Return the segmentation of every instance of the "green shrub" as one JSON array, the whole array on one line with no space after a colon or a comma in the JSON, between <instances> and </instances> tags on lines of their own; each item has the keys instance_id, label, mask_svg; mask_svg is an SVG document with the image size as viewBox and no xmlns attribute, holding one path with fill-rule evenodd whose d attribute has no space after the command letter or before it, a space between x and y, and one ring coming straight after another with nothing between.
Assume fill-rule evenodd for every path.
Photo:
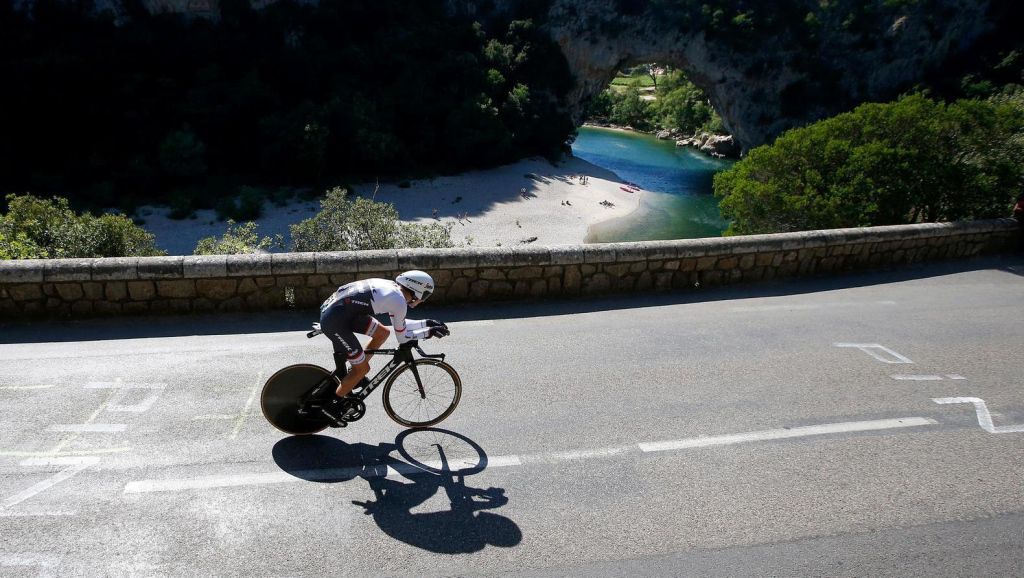
<instances>
[{"instance_id":1,"label":"green shrub","mask_svg":"<svg viewBox=\"0 0 1024 578\"><path fill-rule=\"evenodd\" d=\"M5 258L71 258L163 255L154 245L154 236L135 224L126 216L119 214L108 214L94 216L87 212L80 215L74 212L65 198L40 199L31 195L12 195L6 197L8 209L6 214L0 214L0 254Z\"/></svg>"},{"instance_id":2,"label":"green shrub","mask_svg":"<svg viewBox=\"0 0 1024 578\"><path fill-rule=\"evenodd\" d=\"M203 238L198 242L194 255L239 254L249 254L266 252L273 248L283 248L284 244L282 235L276 235L272 237L259 237L257 231L258 225L252 221L239 225L229 218L225 233L220 238L214 237Z\"/></svg>"},{"instance_id":3,"label":"green shrub","mask_svg":"<svg viewBox=\"0 0 1024 578\"><path fill-rule=\"evenodd\" d=\"M290 227L293 251L338 251L427 247L452 247L451 234L451 224L432 223L425 225L400 223L398 211L390 204L363 198L350 200L346 189L334 188L327 192L321 203L322 209L318 214Z\"/></svg>"},{"instance_id":4,"label":"green shrub","mask_svg":"<svg viewBox=\"0 0 1024 578\"><path fill-rule=\"evenodd\" d=\"M1001 101L962 100L946 105L914 94L893 103L862 105L851 112L785 133L774 144L753 149L747 157L714 178L714 189L723 215L733 220L726 234L747 234L1007 216L1012 199L1019 193L1024 169L1024 110L1020 99L1007 96Z\"/></svg>"}]
</instances>

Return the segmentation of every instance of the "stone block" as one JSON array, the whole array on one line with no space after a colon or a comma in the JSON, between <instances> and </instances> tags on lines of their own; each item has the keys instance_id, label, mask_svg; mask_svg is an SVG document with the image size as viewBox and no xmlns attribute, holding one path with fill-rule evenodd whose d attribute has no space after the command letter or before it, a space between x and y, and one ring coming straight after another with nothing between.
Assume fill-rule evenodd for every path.
<instances>
[{"instance_id":1,"label":"stone block","mask_svg":"<svg viewBox=\"0 0 1024 578\"><path fill-rule=\"evenodd\" d=\"M728 257L724 257L718 260L716 267L717 269L725 271L730 271L736 269L739 263L739 259L733 255Z\"/></svg>"},{"instance_id":2,"label":"stone block","mask_svg":"<svg viewBox=\"0 0 1024 578\"><path fill-rule=\"evenodd\" d=\"M709 245L705 239L692 239L680 241L677 247L677 258L688 258L701 257L707 254Z\"/></svg>"},{"instance_id":3,"label":"stone block","mask_svg":"<svg viewBox=\"0 0 1024 578\"><path fill-rule=\"evenodd\" d=\"M139 314L147 312L150 310L150 303L147 301L134 301L130 302L127 302L122 305L122 311L126 314Z\"/></svg>"},{"instance_id":4,"label":"stone block","mask_svg":"<svg viewBox=\"0 0 1024 578\"><path fill-rule=\"evenodd\" d=\"M574 265L565 267L564 285L563 283L564 291L569 294L577 294L581 289L583 276L579 267Z\"/></svg>"},{"instance_id":5,"label":"stone block","mask_svg":"<svg viewBox=\"0 0 1024 578\"><path fill-rule=\"evenodd\" d=\"M653 275L648 271L643 271L637 279L636 284L636 291L648 291L653 288L654 279Z\"/></svg>"},{"instance_id":6,"label":"stone block","mask_svg":"<svg viewBox=\"0 0 1024 578\"><path fill-rule=\"evenodd\" d=\"M629 265L629 273L639 273L647 270L648 264L647 262L634 262Z\"/></svg>"},{"instance_id":7,"label":"stone block","mask_svg":"<svg viewBox=\"0 0 1024 578\"><path fill-rule=\"evenodd\" d=\"M492 297L500 299L507 299L513 296L514 290L512 284L504 281L495 281L490 284L489 295Z\"/></svg>"},{"instance_id":8,"label":"stone block","mask_svg":"<svg viewBox=\"0 0 1024 578\"><path fill-rule=\"evenodd\" d=\"M471 299L478 300L488 295L488 291L490 287L490 281L484 280L478 280L471 283L469 290L469 296Z\"/></svg>"},{"instance_id":9,"label":"stone block","mask_svg":"<svg viewBox=\"0 0 1024 578\"><path fill-rule=\"evenodd\" d=\"M232 277L269 277L273 274L272 269L272 262L270 254L248 254L244 255L227 255L226 262L227 276Z\"/></svg>"},{"instance_id":10,"label":"stone block","mask_svg":"<svg viewBox=\"0 0 1024 578\"><path fill-rule=\"evenodd\" d=\"M197 294L201 297L218 301L230 298L235 295L238 288L239 281L236 279L224 278L222 279L199 279L195 281Z\"/></svg>"},{"instance_id":11,"label":"stone block","mask_svg":"<svg viewBox=\"0 0 1024 578\"><path fill-rule=\"evenodd\" d=\"M710 270L715 268L719 258L718 256L709 256L707 257L701 257L696 260L696 270L701 271Z\"/></svg>"},{"instance_id":12,"label":"stone block","mask_svg":"<svg viewBox=\"0 0 1024 578\"><path fill-rule=\"evenodd\" d=\"M122 310L121 304L119 303L108 301L98 301L94 303L94 312L101 315L113 315L120 314Z\"/></svg>"},{"instance_id":13,"label":"stone block","mask_svg":"<svg viewBox=\"0 0 1024 578\"><path fill-rule=\"evenodd\" d=\"M511 264L518 266L537 266L548 265L552 263L551 255L549 249L545 246L516 246L510 248L511 252Z\"/></svg>"},{"instance_id":14,"label":"stone block","mask_svg":"<svg viewBox=\"0 0 1024 578\"><path fill-rule=\"evenodd\" d=\"M316 253L306 252L304 253L274 253L270 255L271 259L271 266L272 274L276 276L285 275L304 275L317 273Z\"/></svg>"},{"instance_id":15,"label":"stone block","mask_svg":"<svg viewBox=\"0 0 1024 578\"><path fill-rule=\"evenodd\" d=\"M486 269L482 269L479 274L479 279L494 280L506 280L506 275L503 269L491 268Z\"/></svg>"},{"instance_id":16,"label":"stone block","mask_svg":"<svg viewBox=\"0 0 1024 578\"><path fill-rule=\"evenodd\" d=\"M330 284L336 288L347 284L356 281L358 277L358 275L354 273L350 273L346 274L334 274L330 275Z\"/></svg>"},{"instance_id":17,"label":"stone block","mask_svg":"<svg viewBox=\"0 0 1024 578\"><path fill-rule=\"evenodd\" d=\"M333 289L333 284L331 284L328 275L307 275L305 281L305 285L309 287L320 287L331 286Z\"/></svg>"},{"instance_id":18,"label":"stone block","mask_svg":"<svg viewBox=\"0 0 1024 578\"><path fill-rule=\"evenodd\" d=\"M437 249L432 252L436 260L438 268L449 269L456 269L475 268L478 264L477 249L469 248L448 248L446 249Z\"/></svg>"},{"instance_id":19,"label":"stone block","mask_svg":"<svg viewBox=\"0 0 1024 578\"><path fill-rule=\"evenodd\" d=\"M156 289L153 281L128 281L127 285L129 296L134 301L148 301L153 299L156 295ZM130 309L134 310L137 308L126 308L125 310L127 313Z\"/></svg>"},{"instance_id":20,"label":"stone block","mask_svg":"<svg viewBox=\"0 0 1024 578\"><path fill-rule=\"evenodd\" d=\"M529 293L529 297L536 298L542 297L546 293L547 289L547 282L542 279L531 281Z\"/></svg>"},{"instance_id":21,"label":"stone block","mask_svg":"<svg viewBox=\"0 0 1024 578\"><path fill-rule=\"evenodd\" d=\"M180 256L172 256L168 257L149 257L139 258L137 262L138 274L138 278L145 280L168 279L182 279L184 275L183 270L183 263L184 257Z\"/></svg>"},{"instance_id":22,"label":"stone block","mask_svg":"<svg viewBox=\"0 0 1024 578\"><path fill-rule=\"evenodd\" d=\"M620 278L624 276L628 273L630 268L629 264L619 263L615 263L613 264L607 264L602 267L603 272L611 276Z\"/></svg>"},{"instance_id":23,"label":"stone block","mask_svg":"<svg viewBox=\"0 0 1024 578\"><path fill-rule=\"evenodd\" d=\"M463 300L467 298L469 293L469 280L465 277L460 277L453 280L450 287L445 291L448 300L453 301Z\"/></svg>"},{"instance_id":24,"label":"stone block","mask_svg":"<svg viewBox=\"0 0 1024 578\"><path fill-rule=\"evenodd\" d=\"M537 279L543 277L543 268L539 266L528 266L526 267L520 267L512 269L508 272L508 280L522 280Z\"/></svg>"},{"instance_id":25,"label":"stone block","mask_svg":"<svg viewBox=\"0 0 1024 578\"><path fill-rule=\"evenodd\" d=\"M370 273L391 272L399 269L398 265L397 250L372 250L370 251L361 251L357 253L357 271L360 273Z\"/></svg>"},{"instance_id":26,"label":"stone block","mask_svg":"<svg viewBox=\"0 0 1024 578\"><path fill-rule=\"evenodd\" d=\"M227 255L196 255L183 257L182 264L184 277L190 279L224 278L228 276L227 269Z\"/></svg>"},{"instance_id":27,"label":"stone block","mask_svg":"<svg viewBox=\"0 0 1024 578\"><path fill-rule=\"evenodd\" d=\"M93 309L93 302L84 300L71 304L71 313L77 316L86 315L92 313Z\"/></svg>"},{"instance_id":28,"label":"stone block","mask_svg":"<svg viewBox=\"0 0 1024 578\"><path fill-rule=\"evenodd\" d=\"M58 294L63 301L70 302L80 299L84 296L84 292L80 283L59 283L54 285Z\"/></svg>"},{"instance_id":29,"label":"stone block","mask_svg":"<svg viewBox=\"0 0 1024 578\"><path fill-rule=\"evenodd\" d=\"M616 259L615 250L609 248L604 244L594 244L592 245L583 245L583 251L584 263L614 263Z\"/></svg>"},{"instance_id":30,"label":"stone block","mask_svg":"<svg viewBox=\"0 0 1024 578\"><path fill-rule=\"evenodd\" d=\"M79 281L87 281L91 279L92 265L92 260L88 259L51 259L44 262L44 270L43 281L56 283L60 282Z\"/></svg>"},{"instance_id":31,"label":"stone block","mask_svg":"<svg viewBox=\"0 0 1024 578\"><path fill-rule=\"evenodd\" d=\"M128 293L126 283L122 281L110 281L105 284L104 294L107 301L116 302L124 300L128 298Z\"/></svg>"},{"instance_id":32,"label":"stone block","mask_svg":"<svg viewBox=\"0 0 1024 578\"><path fill-rule=\"evenodd\" d=\"M450 285L454 277L452 271L444 269L430 271L430 273L437 287L444 287Z\"/></svg>"},{"instance_id":33,"label":"stone block","mask_svg":"<svg viewBox=\"0 0 1024 578\"><path fill-rule=\"evenodd\" d=\"M190 298L196 296L196 290L195 281L190 280L180 280L156 281L158 296L166 298Z\"/></svg>"},{"instance_id":34,"label":"stone block","mask_svg":"<svg viewBox=\"0 0 1024 578\"><path fill-rule=\"evenodd\" d=\"M82 284L82 289L84 294L84 298L90 300L99 300L104 298L103 293L103 283L87 282Z\"/></svg>"},{"instance_id":35,"label":"stone block","mask_svg":"<svg viewBox=\"0 0 1024 578\"><path fill-rule=\"evenodd\" d=\"M42 289L38 284L17 284L8 286L7 290L9 297L15 301L28 301L41 299L44 297Z\"/></svg>"},{"instance_id":36,"label":"stone block","mask_svg":"<svg viewBox=\"0 0 1024 578\"><path fill-rule=\"evenodd\" d=\"M583 293L590 294L604 293L609 291L612 286L612 279L608 274L602 273L595 273L593 276L585 280L582 289Z\"/></svg>"},{"instance_id":37,"label":"stone block","mask_svg":"<svg viewBox=\"0 0 1024 578\"><path fill-rule=\"evenodd\" d=\"M557 277L552 277L547 280L547 289L549 294L556 295L560 294L562 290L562 282L561 278Z\"/></svg>"},{"instance_id":38,"label":"stone block","mask_svg":"<svg viewBox=\"0 0 1024 578\"><path fill-rule=\"evenodd\" d=\"M321 252L315 254L314 259L316 268L315 272L319 274L354 274L358 272L357 258L355 252Z\"/></svg>"},{"instance_id":39,"label":"stone block","mask_svg":"<svg viewBox=\"0 0 1024 578\"><path fill-rule=\"evenodd\" d=\"M413 269L423 270L429 272L440 267L442 257L438 249L416 248L411 249L398 249L396 253L397 265L396 269L402 271Z\"/></svg>"},{"instance_id":40,"label":"stone block","mask_svg":"<svg viewBox=\"0 0 1024 578\"><path fill-rule=\"evenodd\" d=\"M44 276L45 260L37 259L29 259L25 260L6 260L0 261L0 284L31 283L38 283L43 282Z\"/></svg>"},{"instance_id":41,"label":"stone block","mask_svg":"<svg viewBox=\"0 0 1024 578\"><path fill-rule=\"evenodd\" d=\"M584 263L584 251L582 245L558 245L548 247L552 265L565 265L580 264Z\"/></svg>"},{"instance_id":42,"label":"stone block","mask_svg":"<svg viewBox=\"0 0 1024 578\"><path fill-rule=\"evenodd\" d=\"M99 258L91 261L91 279L95 281L116 281L135 280L139 278L138 273L139 257L116 257L112 258Z\"/></svg>"}]
</instances>

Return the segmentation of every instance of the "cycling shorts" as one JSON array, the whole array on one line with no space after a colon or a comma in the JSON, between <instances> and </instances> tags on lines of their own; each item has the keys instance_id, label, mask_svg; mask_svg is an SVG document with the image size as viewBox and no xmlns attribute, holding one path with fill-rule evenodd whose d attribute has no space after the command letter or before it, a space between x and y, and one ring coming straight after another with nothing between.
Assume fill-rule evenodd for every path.
<instances>
[{"instance_id":1,"label":"cycling shorts","mask_svg":"<svg viewBox=\"0 0 1024 578\"><path fill-rule=\"evenodd\" d=\"M355 308L345 307L343 302L337 301L325 309L321 314L320 321L321 330L331 340L336 354L343 354L351 365L356 365L365 362L365 354L361 345L354 333L372 335L380 325L376 319L364 311L360 311Z\"/></svg>"}]
</instances>

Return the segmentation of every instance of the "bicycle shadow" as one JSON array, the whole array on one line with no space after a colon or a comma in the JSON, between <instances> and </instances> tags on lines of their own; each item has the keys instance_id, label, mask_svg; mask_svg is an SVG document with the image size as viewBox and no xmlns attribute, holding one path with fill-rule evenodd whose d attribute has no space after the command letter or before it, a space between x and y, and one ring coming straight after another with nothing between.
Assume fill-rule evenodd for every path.
<instances>
[{"instance_id":1,"label":"bicycle shadow","mask_svg":"<svg viewBox=\"0 0 1024 578\"><path fill-rule=\"evenodd\" d=\"M423 430L406 430L399 434L394 443L383 442L375 446L362 443L351 444L326 436L294 436L282 439L273 447L273 458L280 468L290 474L309 481L327 483L346 482L361 476L373 492L373 500L351 502L364 510L387 535L413 546L436 553L457 554L477 552L488 546L514 547L522 541L522 532L516 523L506 517L488 511L504 506L509 502L503 488L476 488L466 485L466 477L485 470L487 461L486 453L475 442L460 434L434 428ZM450 510L413 512L441 491L445 492ZM413 442L409 436L431 435L434 439L426 443ZM434 448L432 456L425 453L430 446Z\"/></svg>"}]
</instances>

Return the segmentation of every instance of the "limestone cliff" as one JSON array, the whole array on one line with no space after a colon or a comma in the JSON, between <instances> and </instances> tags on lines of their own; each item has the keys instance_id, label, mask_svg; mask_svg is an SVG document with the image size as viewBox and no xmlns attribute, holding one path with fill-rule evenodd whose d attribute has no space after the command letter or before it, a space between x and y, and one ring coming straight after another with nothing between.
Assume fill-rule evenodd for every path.
<instances>
[{"instance_id":1,"label":"limestone cliff","mask_svg":"<svg viewBox=\"0 0 1024 578\"><path fill-rule=\"evenodd\" d=\"M917 82L951 56L968 49L974 40L989 29L986 1L946 0L894 3L902 8L881 8L851 25L850 15L870 2L806 2L801 13L808 15L772 30L738 36L710 33L693 25L687 26L659 11L659 2L624 2L620 0L557 0L552 7L545 25L564 52L577 83L568 103L578 121L581 103L606 87L617 70L625 66L647 62L665 63L685 70L695 84L706 92L728 128L745 150L770 141L784 130L847 110L863 101L888 100ZM622 15L622 7L630 5L634 14Z\"/></svg>"}]
</instances>

